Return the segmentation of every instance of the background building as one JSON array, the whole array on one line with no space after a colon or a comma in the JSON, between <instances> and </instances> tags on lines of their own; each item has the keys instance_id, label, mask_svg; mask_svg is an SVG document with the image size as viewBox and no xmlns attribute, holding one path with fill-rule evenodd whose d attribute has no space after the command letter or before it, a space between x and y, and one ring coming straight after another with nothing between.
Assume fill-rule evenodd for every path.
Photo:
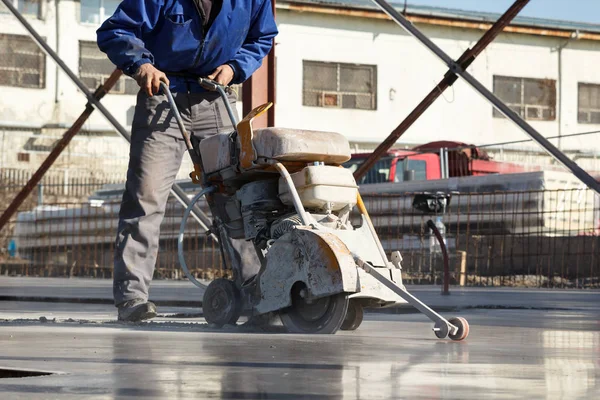
<instances>
[{"instance_id":1,"label":"background building","mask_svg":"<svg viewBox=\"0 0 600 400\"><path fill-rule=\"evenodd\" d=\"M435 85L447 70L441 63L366 0L279 0L277 4L277 18L280 34L277 38L277 125L309 129L338 131L347 136L357 152L370 149L383 140ZM508 32L501 35L472 65L470 72L517 111L545 136L550 137L600 130L600 29L600 25L518 18ZM86 100L76 87L30 39L17 21L2 5L0 11L0 168L35 169L46 156L58 138L83 110ZM50 2L35 0L13 0L15 4L37 30L92 90L115 69L95 45L95 31L101 22L111 14L119 2L114 0L57 0ZM527 139L522 133L460 80L405 134L398 146L408 147L435 140L451 140L477 144L490 144ZM95 113L52 170L57 172L124 176L129 148L99 113ZM499 15L423 7L408 7L408 13L414 23L455 59L475 42ZM588 170L599 171L600 133L552 140ZM137 88L133 80L124 77L112 93L102 101L121 123L127 126L131 123ZM492 147L489 151L495 158L538 165L552 163L532 142Z\"/></svg>"}]
</instances>

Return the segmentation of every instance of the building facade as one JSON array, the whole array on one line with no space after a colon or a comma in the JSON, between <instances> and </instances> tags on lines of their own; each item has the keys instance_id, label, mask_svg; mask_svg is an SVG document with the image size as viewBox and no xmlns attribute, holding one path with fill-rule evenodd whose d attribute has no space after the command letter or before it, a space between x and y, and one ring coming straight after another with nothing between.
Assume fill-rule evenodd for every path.
<instances>
[{"instance_id":1,"label":"building facade","mask_svg":"<svg viewBox=\"0 0 600 400\"><path fill-rule=\"evenodd\" d=\"M277 18L280 34L276 40L277 73L276 120L278 126L337 131L346 135L356 151L372 148L383 140L442 78L447 69L437 59L366 0L282 0L277 2ZM600 25L582 24L521 18L484 51L469 69L471 73L512 107L546 137L561 137L552 140L588 170L600 170L595 158L600 154L600 134L570 135L600 130L600 34ZM1 148L0 168L35 168L48 153L57 139L85 108L86 100L77 88L31 40L15 18L2 5L0 12L0 119ZM56 0L49 2L34 0L12 0L34 27L90 89L95 89L112 71L113 67L95 45L95 29L117 7L117 0ZM528 138L463 82L457 81L400 140L399 146L411 146L435 140L449 140L478 144L489 144L519 141ZM56 169L125 172L128 148L97 111L57 163ZM498 15L409 6L408 14L413 23L455 59L473 45ZM112 93L102 101L123 125L130 127L137 88L131 78L123 78ZM544 164L552 162L532 142L493 146L487 150L498 159Z\"/></svg>"}]
</instances>

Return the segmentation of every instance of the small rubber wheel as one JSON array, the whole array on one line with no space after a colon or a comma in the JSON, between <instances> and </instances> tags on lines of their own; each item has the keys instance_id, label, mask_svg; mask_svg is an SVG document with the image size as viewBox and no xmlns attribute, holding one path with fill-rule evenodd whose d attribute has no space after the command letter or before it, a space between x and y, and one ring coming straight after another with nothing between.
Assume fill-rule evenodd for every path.
<instances>
[{"instance_id":1,"label":"small rubber wheel","mask_svg":"<svg viewBox=\"0 0 600 400\"><path fill-rule=\"evenodd\" d=\"M347 313L343 323L342 324L340 329L350 331L356 330L361 324L363 320L364 314L363 308L359 301L354 300L350 300Z\"/></svg>"},{"instance_id":2,"label":"small rubber wheel","mask_svg":"<svg viewBox=\"0 0 600 400\"><path fill-rule=\"evenodd\" d=\"M233 282L226 279L220 278L211 282L204 293L202 306L204 317L208 323L221 327L228 324L235 325L241 314L242 304L240 292Z\"/></svg>"},{"instance_id":3,"label":"small rubber wheel","mask_svg":"<svg viewBox=\"0 0 600 400\"><path fill-rule=\"evenodd\" d=\"M454 317L448 320L450 323L458 328L457 332L454 334L449 334L448 337L455 341L461 341L467 338L469 334L469 325L466 319L461 317Z\"/></svg>"}]
</instances>

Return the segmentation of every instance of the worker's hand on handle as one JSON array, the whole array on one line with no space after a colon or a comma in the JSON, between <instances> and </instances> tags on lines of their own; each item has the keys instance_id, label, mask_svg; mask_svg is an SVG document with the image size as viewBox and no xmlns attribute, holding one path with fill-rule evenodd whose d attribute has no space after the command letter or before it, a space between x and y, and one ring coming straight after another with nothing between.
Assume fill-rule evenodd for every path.
<instances>
[{"instance_id":1,"label":"worker's hand on handle","mask_svg":"<svg viewBox=\"0 0 600 400\"><path fill-rule=\"evenodd\" d=\"M133 77L137 82L141 89L150 97L159 92L160 86L160 81L164 82L169 86L169 81L165 74L157 69L150 63L146 63L141 65L136 72Z\"/></svg>"},{"instance_id":2,"label":"worker's hand on handle","mask_svg":"<svg viewBox=\"0 0 600 400\"><path fill-rule=\"evenodd\" d=\"M234 76L234 72L231 66L227 64L225 64L216 68L211 74L207 76L207 78L215 81L221 85L226 86L233 80Z\"/></svg>"}]
</instances>

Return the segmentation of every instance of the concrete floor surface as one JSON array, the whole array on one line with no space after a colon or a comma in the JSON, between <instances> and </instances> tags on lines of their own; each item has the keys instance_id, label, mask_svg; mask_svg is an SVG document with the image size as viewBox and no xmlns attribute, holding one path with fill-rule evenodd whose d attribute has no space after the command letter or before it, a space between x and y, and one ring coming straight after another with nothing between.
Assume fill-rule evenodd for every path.
<instances>
[{"instance_id":1,"label":"concrete floor surface","mask_svg":"<svg viewBox=\"0 0 600 400\"><path fill-rule=\"evenodd\" d=\"M600 399L600 309L598 304L584 304L577 310L466 310L459 314L470 320L471 334L464 343L437 339L431 330L432 324L421 314L369 314L359 330L328 336L293 335L282 333L280 327L254 331L239 327L217 330L209 328L193 308L160 308L161 316L151 323L128 325L115 322L115 309L109 305L0 302L0 368L34 369L57 372L48 376L0 379L0 399L119 399L123 398L258 399L519 399L523 398Z\"/></svg>"}]
</instances>

